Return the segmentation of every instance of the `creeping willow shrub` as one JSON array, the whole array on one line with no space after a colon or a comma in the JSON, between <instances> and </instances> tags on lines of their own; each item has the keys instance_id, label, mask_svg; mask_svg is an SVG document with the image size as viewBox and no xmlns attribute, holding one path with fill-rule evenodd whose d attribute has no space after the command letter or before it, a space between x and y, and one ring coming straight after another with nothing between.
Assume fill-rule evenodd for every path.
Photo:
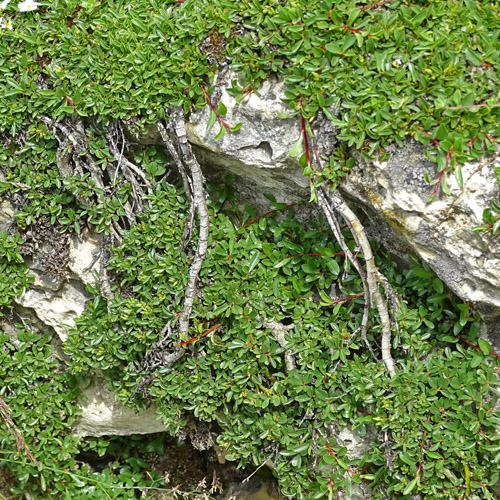
<instances>
[{"instance_id":1,"label":"creeping willow shrub","mask_svg":"<svg viewBox=\"0 0 500 500\"><path fill-rule=\"evenodd\" d=\"M80 373L104 370L122 401L142 406L144 394L159 405L159 416L174 435L194 417L210 424L218 431L218 442L240 466L256 466L271 458L284 495L297 499L327 498L338 490L352 491L358 482L371 487L376 498L382 498L383 490L400 499L418 493L424 498L493 498L490 487L499 478L493 465L500 461L496 429L500 420L495 410L498 362L485 341L476 341L479 326L469 306L458 302L428 267L414 263L409 271L397 272L389 257L380 252L377 262L402 298L398 316L399 333L394 333L393 350L399 370L396 379L389 379L382 364L372 359L360 341L358 329L364 308L362 282L346 262L321 219L303 226L294 218L294 210L270 198L272 213L260 217L249 207L236 215L237 206L219 189L211 210L212 221L209 248L200 276L201 293L196 300L188 339L171 338L171 343L185 342L186 354L170 371L157 369L152 384L132 398L142 378L138 363L153 347L165 323L171 319L174 332L176 313L180 310L195 241L181 254L178 249L187 207L181 190L161 182L152 200L153 209L130 231L109 262L114 275L115 298L108 304L93 287L94 298L65 345L73 371ZM336 437L345 426L364 436L371 448L361 457L354 458ZM376 316L371 318L370 341L374 346L381 336ZM457 334L481 345L484 352L461 346ZM272 322L288 329L280 343Z\"/></svg>"},{"instance_id":2,"label":"creeping willow shrub","mask_svg":"<svg viewBox=\"0 0 500 500\"><path fill-rule=\"evenodd\" d=\"M42 113L57 119L73 114L110 119L137 117L150 124L165 117L165 106L202 107L206 105L204 90L225 61L240 75L240 82L231 82L231 91L239 101L272 73L286 81L285 99L293 111L310 120L322 111L337 128L339 140L373 156L383 154L384 145L411 137L430 146L427 153L439 174L439 186L448 193L447 174L454 170L457 182L462 185L462 162L496 151L499 134L500 105L497 91L500 12L496 3L448 0L371 2L367 0L314 0L233 2L226 0L175 1L141 0L103 2L63 0L17 18L15 31L5 30L0 40L0 130L15 135L32 117Z\"/></svg>"}]
</instances>

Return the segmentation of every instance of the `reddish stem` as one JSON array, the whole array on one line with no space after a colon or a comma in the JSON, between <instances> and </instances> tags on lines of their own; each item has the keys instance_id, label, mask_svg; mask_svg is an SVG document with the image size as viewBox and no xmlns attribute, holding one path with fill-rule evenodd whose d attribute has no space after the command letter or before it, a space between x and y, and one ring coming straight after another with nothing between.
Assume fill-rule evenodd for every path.
<instances>
[{"instance_id":1,"label":"reddish stem","mask_svg":"<svg viewBox=\"0 0 500 500\"><path fill-rule=\"evenodd\" d=\"M249 221L242 226L242 228L246 228L256 222L272 214L280 211L286 209L290 208L297 205L297 203L293 203L286 206L282 209L275 209L265 213Z\"/></svg>"},{"instance_id":2,"label":"reddish stem","mask_svg":"<svg viewBox=\"0 0 500 500\"><path fill-rule=\"evenodd\" d=\"M324 255L320 253L299 253L301 254L296 254L285 257L287 259L293 258L296 257L315 256L321 257Z\"/></svg>"},{"instance_id":3,"label":"reddish stem","mask_svg":"<svg viewBox=\"0 0 500 500\"><path fill-rule=\"evenodd\" d=\"M417 126L418 130L425 134L438 148L440 146L440 142L433 138L431 134L426 131L420 126Z\"/></svg>"},{"instance_id":4,"label":"reddish stem","mask_svg":"<svg viewBox=\"0 0 500 500\"><path fill-rule=\"evenodd\" d=\"M328 452L337 462L338 464L338 459L335 453L332 449L328 443L326 443L325 446ZM349 468L348 466L348 472L352 475L356 474L355 473L350 466Z\"/></svg>"},{"instance_id":5,"label":"reddish stem","mask_svg":"<svg viewBox=\"0 0 500 500\"><path fill-rule=\"evenodd\" d=\"M343 28L355 33L362 33L362 30L349 27L348 26L344 24L343 27Z\"/></svg>"},{"instance_id":6,"label":"reddish stem","mask_svg":"<svg viewBox=\"0 0 500 500\"><path fill-rule=\"evenodd\" d=\"M372 416L372 414L360 409L357 409L357 412L363 415L368 416Z\"/></svg>"},{"instance_id":7,"label":"reddish stem","mask_svg":"<svg viewBox=\"0 0 500 500\"><path fill-rule=\"evenodd\" d=\"M223 325L221 323L217 323L217 324L207 330L201 335L198 337L194 337L183 342L179 343L179 346L183 346L193 342L202 338L206 336Z\"/></svg>"},{"instance_id":8,"label":"reddish stem","mask_svg":"<svg viewBox=\"0 0 500 500\"><path fill-rule=\"evenodd\" d=\"M360 294L355 295L342 299L340 299L329 304L328 304L329 306L348 301L359 297L364 296L364 293L360 293Z\"/></svg>"},{"instance_id":9,"label":"reddish stem","mask_svg":"<svg viewBox=\"0 0 500 500\"><path fill-rule=\"evenodd\" d=\"M446 155L446 165L445 170L448 167L450 158L453 156L454 146L452 145L449 149Z\"/></svg>"},{"instance_id":10,"label":"reddish stem","mask_svg":"<svg viewBox=\"0 0 500 500\"><path fill-rule=\"evenodd\" d=\"M380 1L380 2L368 5L360 9L362 11L363 11L378 7L388 4L392 3L393 0L387 0L385 1Z\"/></svg>"},{"instance_id":11,"label":"reddish stem","mask_svg":"<svg viewBox=\"0 0 500 500\"><path fill-rule=\"evenodd\" d=\"M301 127L302 133L304 137L304 142L305 150L307 165L311 164L310 163L310 160L309 147L307 134L305 125L305 121L304 116L301 116Z\"/></svg>"},{"instance_id":12,"label":"reddish stem","mask_svg":"<svg viewBox=\"0 0 500 500\"><path fill-rule=\"evenodd\" d=\"M446 155L446 162L445 167L441 173L440 174L436 183L436 185L431 196L434 197L437 193L441 183L443 175L446 173L449 165L449 161L452 156L453 156L453 152L454 146L452 145Z\"/></svg>"},{"instance_id":13,"label":"reddish stem","mask_svg":"<svg viewBox=\"0 0 500 500\"><path fill-rule=\"evenodd\" d=\"M467 340L463 337L462 336L458 336L459 340L460 339L468 345L473 348L477 350L481 351L480 347L477 346L473 344ZM496 356L494 357L500 358L500 355L493 352L490 352L489 355Z\"/></svg>"},{"instance_id":14,"label":"reddish stem","mask_svg":"<svg viewBox=\"0 0 500 500\"><path fill-rule=\"evenodd\" d=\"M300 254L296 254L289 256L286 257L286 259L294 258L294 257L313 256L317 256L321 257L325 256L324 254L320 253L302 253ZM337 252L333 254L335 255L333 256L342 256L346 254L343 252Z\"/></svg>"},{"instance_id":15,"label":"reddish stem","mask_svg":"<svg viewBox=\"0 0 500 500\"><path fill-rule=\"evenodd\" d=\"M203 86L201 86L202 91L207 102L211 108L214 112L219 123L223 126L228 130L232 129L231 128L221 117L211 100L210 97Z\"/></svg>"},{"instance_id":16,"label":"reddish stem","mask_svg":"<svg viewBox=\"0 0 500 500\"><path fill-rule=\"evenodd\" d=\"M446 172L446 167L440 174L437 180L436 185L431 196L434 197L437 193L443 176Z\"/></svg>"},{"instance_id":17,"label":"reddish stem","mask_svg":"<svg viewBox=\"0 0 500 500\"><path fill-rule=\"evenodd\" d=\"M473 136L467 144L468 147L470 148L474 143L477 137L478 136Z\"/></svg>"},{"instance_id":18,"label":"reddish stem","mask_svg":"<svg viewBox=\"0 0 500 500\"><path fill-rule=\"evenodd\" d=\"M328 442L327 444L326 442L325 447L328 450L329 454L335 458L336 458L336 456L334 452L331 448Z\"/></svg>"},{"instance_id":19,"label":"reddish stem","mask_svg":"<svg viewBox=\"0 0 500 500\"><path fill-rule=\"evenodd\" d=\"M74 110L78 112L78 111L73 102L71 99L65 96L64 97L64 98L70 105Z\"/></svg>"}]
</instances>

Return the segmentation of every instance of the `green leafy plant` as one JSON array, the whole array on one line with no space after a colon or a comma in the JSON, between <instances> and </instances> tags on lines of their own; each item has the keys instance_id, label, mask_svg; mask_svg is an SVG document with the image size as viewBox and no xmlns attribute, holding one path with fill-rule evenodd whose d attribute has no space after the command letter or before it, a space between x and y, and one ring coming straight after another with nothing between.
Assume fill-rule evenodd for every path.
<instances>
[{"instance_id":1,"label":"green leafy plant","mask_svg":"<svg viewBox=\"0 0 500 500\"><path fill-rule=\"evenodd\" d=\"M26 289L33 281L33 277L29 275L22 256L20 255L19 250L23 242L17 233L14 235L10 235L5 231L0 231L0 273L2 277L0 284L0 317L4 315L3 308L12 308L12 302L14 298L22 295Z\"/></svg>"},{"instance_id":2,"label":"green leafy plant","mask_svg":"<svg viewBox=\"0 0 500 500\"><path fill-rule=\"evenodd\" d=\"M498 359L461 343L477 344L478 319L468 305L458 302L428 267L416 264L402 275L384 253L378 254L378 265L403 299L398 314L399 335L394 338L394 353L399 370L396 379L387 379L383 366L366 353L356 332L363 313L363 288L359 277L351 270L320 220L305 227L295 221L293 208L279 203L270 195L271 211L256 217L249 208L240 216L241 223L235 226L221 208L221 195L214 197L209 250L199 278L203 293L195 303L190 338L179 344L191 352L169 370L159 369L145 391L138 366L167 320L175 321L185 283L190 253L178 253L177 245L182 232L178 214L187 208L173 188L163 184L156 193L152 209L114 252L110 265L115 274L115 297L107 305L97 289L87 312L80 318L65 347L73 369L79 373L104 369L122 400L142 406L144 397L158 402L160 417L172 433L189 431L191 415L218 428L218 444L229 452L226 458L257 467L271 457L284 495L294 498L325 498L341 489L348 491L361 482L370 482L376 498L386 491L405 499L417 491L426 499L450 493L450 498L459 498L470 491L482 498L494 498L488 488L497 481L490 464L500 458L496 450L498 415L495 411ZM345 448L330 432L330 426L354 428L360 435L375 431L375 436L390 436L390 453L384 455L384 442L375 437L369 452L361 459L350 459ZM381 333L376 326L369 333L370 341L377 342Z\"/></svg>"},{"instance_id":3,"label":"green leafy plant","mask_svg":"<svg viewBox=\"0 0 500 500\"><path fill-rule=\"evenodd\" d=\"M493 201L491 203L491 208L488 208L483 211L483 224L475 227L474 230L479 231L491 231L492 235L496 235L500 233L500 206L497 202Z\"/></svg>"},{"instance_id":4,"label":"green leafy plant","mask_svg":"<svg viewBox=\"0 0 500 500\"><path fill-rule=\"evenodd\" d=\"M150 398L160 403L160 417L174 434L194 417L219 429L218 442L241 466L272 461L284 494L292 498L332 498L336 491L369 481L376 499L388 494L405 499L418 492L423 498L494 498L489 488L499 479L490 464L498 464L498 414L492 409L497 396L498 359L483 339L476 340L478 325L475 311L452 296L428 267L414 263L411 270L399 274L386 256L377 262L402 297L393 347L399 374L389 382L383 367L365 351L357 332L364 311L362 281L344 260L322 220L303 226L294 219L293 207L277 203L270 195L271 211L256 218L249 206L237 218L224 212L223 190L211 207L212 225L208 253L199 278L203 294L195 299L189 338L170 340L191 352L169 370L155 372L150 385L143 385L142 360L153 348L164 325L177 318L192 256L190 249L179 250L187 208L183 192L163 180L164 159L157 147L133 153L147 175L141 179L155 186L147 195L151 205L123 237L109 262L114 294L103 296L97 285L88 287L94 297L64 346L74 375L102 369L122 400L141 407ZM496 4L433 0L429 2L341 0L231 2L227 0L105 2L63 0L16 20L16 30L4 33L0 41L0 156L5 174L0 190L24 195L24 208L15 215L22 229L45 217L65 231L80 232L84 224L108 233L123 216L134 187L122 180L100 188L89 174L65 176L63 162L75 144L61 147L46 126L35 120L85 117L86 151L103 173L114 160L103 137L105 127L115 120L135 118L139 127L165 118L165 107L211 107L210 125L220 122L219 140L231 126L224 121L225 105L211 105L210 85L224 60L240 74L230 91L239 103L272 72L286 81L285 100L301 121L301 140L292 151L307 175L311 175L310 123L320 111L336 126L342 144L319 176L335 184L352 165L347 150L353 146L369 157L384 155L385 145L412 137L429 146L427 153L438 173L431 199L441 190L447 194L447 177L452 171L462 186L461 163L495 151L500 134L498 92L499 11ZM18 344L3 334L2 378L8 381L1 393L41 468L23 458L8 459L23 491L54 496L64 491L115 492L127 499L143 481L141 467L112 465L91 485L89 469L74 470L77 444L67 431L74 414L75 381L69 375L53 376L57 367L47 336L22 327ZM20 237L1 234L0 259L9 281L1 305L7 308L30 281L18 253ZM372 446L362 459L352 459L334 436L331 426L355 428L360 434L376 431ZM492 206L481 229L496 231L497 204ZM3 456L16 453L12 435L2 441ZM371 343L381 340L381 330L374 326L368 334ZM27 380L35 387L26 402L22 395ZM30 408L23 414L17 400ZM46 407L45 417L35 413Z\"/></svg>"},{"instance_id":5,"label":"green leafy plant","mask_svg":"<svg viewBox=\"0 0 500 500\"><path fill-rule=\"evenodd\" d=\"M151 498L150 494L171 491L166 485L163 477L151 471L150 465L140 458L144 453L161 452L162 436L151 442L145 442L143 436L123 438L116 437L107 442L104 438L86 440L72 435L71 430L79 411L75 400L79 392L79 380L64 370L62 365L55 359L50 336L37 333L25 325L18 324L16 335L8 335L0 330L0 377L2 384L0 391L0 465L8 466L17 483L10 491L19 499L27 494L34 498L104 498L123 499L136 498L137 492L141 492L144 498ZM82 453L88 451L109 456L108 465L98 472L80 458ZM199 491L185 492L178 490L177 494L185 498L194 498Z\"/></svg>"}]
</instances>

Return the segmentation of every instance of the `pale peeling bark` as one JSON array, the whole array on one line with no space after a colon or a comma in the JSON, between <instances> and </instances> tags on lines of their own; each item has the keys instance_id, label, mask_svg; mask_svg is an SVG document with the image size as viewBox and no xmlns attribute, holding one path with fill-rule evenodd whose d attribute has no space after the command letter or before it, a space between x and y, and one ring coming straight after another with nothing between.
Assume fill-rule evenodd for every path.
<instances>
[{"instance_id":1,"label":"pale peeling bark","mask_svg":"<svg viewBox=\"0 0 500 500\"><path fill-rule=\"evenodd\" d=\"M347 204L338 191L325 192L321 187L318 192L318 198L328 202L333 211L338 213L342 216L356 240L363 254L366 265L366 281L368 288L369 295L379 314L382 331L381 353L383 361L391 377L396 375L395 364L391 354L391 342L392 328L390 316L386 302L380 291L380 285L387 286L379 277L379 272L375 264L373 254L363 226L357 217Z\"/></svg>"},{"instance_id":2,"label":"pale peeling bark","mask_svg":"<svg viewBox=\"0 0 500 500\"><path fill-rule=\"evenodd\" d=\"M189 270L189 278L184 294L184 301L182 310L179 315L177 332L178 342L173 344L173 334L170 319L159 335L158 340L147 355L141 362L141 368L144 372L159 369L163 372L170 370L176 362L184 356L187 350L181 343L188 338L190 318L195 298L198 292L199 275L207 252L210 222L204 186L204 180L201 168L193 153L187 138L184 116L181 111L177 109L174 113L173 127L169 127L170 132L176 139L178 149L174 146L174 141L170 138L165 127L161 122L157 123L157 128L167 149L175 163L183 180L187 198L191 207L191 214L185 226L192 226L195 212L199 218L199 233L197 249ZM155 374L153 373L143 377L131 397L133 399L137 393L142 391L147 399L147 386L153 381ZM185 231L181 243L182 248L184 244ZM187 230L191 234L192 228Z\"/></svg>"},{"instance_id":3,"label":"pale peeling bark","mask_svg":"<svg viewBox=\"0 0 500 500\"><path fill-rule=\"evenodd\" d=\"M343 236L334 211L322 190L321 189L317 191L318 203L324 214L331 228L335 238L363 281L363 284L365 303L362 320L360 327L361 335L361 339L369 350L373 358L378 361L378 359L372 347L367 338L367 332L370 308L371 306L371 297L367 279L366 273L356 256L351 252L346 243Z\"/></svg>"},{"instance_id":4,"label":"pale peeling bark","mask_svg":"<svg viewBox=\"0 0 500 500\"><path fill-rule=\"evenodd\" d=\"M192 262L189 273L189 280L185 292L183 309L179 317L179 333L181 337L187 335L189 327L189 320L197 290L199 275L201 268L207 252L210 222L204 186L204 180L201 168L193 153L187 138L184 116L179 109L174 115L174 122L175 130L178 140L183 162L190 169L193 189L193 197L199 219L199 231L198 244L195 256Z\"/></svg>"},{"instance_id":5,"label":"pale peeling bark","mask_svg":"<svg viewBox=\"0 0 500 500\"><path fill-rule=\"evenodd\" d=\"M171 157L172 157L183 182L185 193L190 206L190 209L187 221L184 227L184 229L179 246L179 253L183 252L187 243L191 240L194 224L194 218L196 211L196 205L193 200L193 184L192 179L188 176L184 165L173 143L168 134L166 129L162 123L158 122L156 125L165 146ZM172 133L175 134L175 129Z\"/></svg>"},{"instance_id":6,"label":"pale peeling bark","mask_svg":"<svg viewBox=\"0 0 500 500\"><path fill-rule=\"evenodd\" d=\"M152 185L147 179L146 174L137 166L125 157L124 153L126 142L121 126L117 124L110 124L106 130L106 142L109 150L115 159L116 165L113 177L113 182L115 182L120 170L126 180L132 187L136 209L139 214L143 213L145 209L143 199L145 196L142 186L146 188L148 194L152 194ZM135 217L131 208L128 203L123 207L132 226L136 221ZM118 136L121 135L121 149L118 148ZM139 178L142 184L135 178L135 174Z\"/></svg>"},{"instance_id":7,"label":"pale peeling bark","mask_svg":"<svg viewBox=\"0 0 500 500\"><path fill-rule=\"evenodd\" d=\"M373 348L368 341L366 333L367 331L370 307L374 304L378 311L382 328L381 356L383 361L391 377L396 375L395 365L391 352L392 324L386 302L381 294L379 285L383 286L393 305L394 316L398 302L395 295L385 277L380 273L375 265L373 254L363 226L358 218L350 208L338 191L329 189L323 184L316 191L319 206L324 213L336 239L362 279L365 296L365 306L361 326L361 338L370 351L373 357L377 359ZM366 263L366 273L355 256L348 248L345 242L335 214L339 213L347 224L355 240L358 247L362 252ZM313 151L317 166L321 169L321 162L316 140L312 138Z\"/></svg>"},{"instance_id":8,"label":"pale peeling bark","mask_svg":"<svg viewBox=\"0 0 500 500\"><path fill-rule=\"evenodd\" d=\"M288 373L294 369L296 369L295 358L294 358L292 350L286 348L287 344L285 334L297 326L293 323L289 325L284 325L280 322L267 320L257 315L257 320L261 322L264 327L270 329L279 345L285 350L285 365Z\"/></svg>"}]
</instances>

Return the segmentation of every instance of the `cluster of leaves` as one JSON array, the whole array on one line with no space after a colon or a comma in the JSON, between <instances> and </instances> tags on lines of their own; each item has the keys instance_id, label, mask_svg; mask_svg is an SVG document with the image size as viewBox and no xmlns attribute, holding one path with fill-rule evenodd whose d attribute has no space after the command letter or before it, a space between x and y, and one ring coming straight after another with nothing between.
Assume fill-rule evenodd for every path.
<instances>
[{"instance_id":1,"label":"cluster of leaves","mask_svg":"<svg viewBox=\"0 0 500 500\"><path fill-rule=\"evenodd\" d=\"M389 380L382 364L374 361L361 345L357 329L363 313L362 285L357 274L350 269L321 220L304 227L295 220L293 209L271 200L271 213L256 217L248 206L240 217L230 217L224 213L224 200L231 198L220 191L211 207L212 223L209 247L199 280L203 292L195 304L189 339L171 338L172 344L182 341L189 353L169 371L157 370L147 396L158 402L160 416L173 434L186 425L188 414L219 428L218 441L241 466L262 464L271 456L284 494L293 498L325 498L338 489L351 490L355 482L370 481L376 496L390 490L403 499L418 491L425 498L463 498L470 492L478 498L494 498L488 488L498 479L490 464L499 462L497 427L500 420L493 410L499 364L483 343L485 354L462 348L457 342L459 332L473 342L479 328L467 305L457 301L428 267L415 266L400 275L387 257L379 257L379 265L404 299L398 312L399 334L394 340L394 351L399 370L396 379ZM180 253L177 247L183 230L179 215L187 210L180 192L162 183L152 200L154 208L128 235L109 263L115 274L115 297L109 304L97 293L67 341L66 351L76 372L107 371L121 399L129 402L142 378L138 362L154 345L164 324L182 308L181 300L190 259L189 251ZM346 427L354 428L362 435L376 431L371 450L361 459L349 458L346 448L336 441L335 430ZM292 326L281 345L270 322ZM381 440L385 431L391 437L389 458L385 457ZM379 340L380 333L375 325L369 335L372 344ZM295 367L286 363L291 354Z\"/></svg>"},{"instance_id":2,"label":"cluster of leaves","mask_svg":"<svg viewBox=\"0 0 500 500\"><path fill-rule=\"evenodd\" d=\"M13 141L0 142L0 159L5 178L0 181L0 193L19 193L24 200L23 208L15 214L17 225L21 228L27 228L44 216L53 224L57 224L61 232L75 232L79 234L85 225L91 225L96 232L109 231L112 219L116 220L125 213L123 207L131 192L130 184L122 182L121 177L115 180L112 192L105 193L87 173L82 176L62 175L63 167L57 168L64 160L58 152L56 140L44 124L36 123L27 128L25 140L20 143ZM102 133L97 126L89 126L87 130L89 154L93 155L96 164L104 169L112 157L102 137Z\"/></svg>"},{"instance_id":3,"label":"cluster of leaves","mask_svg":"<svg viewBox=\"0 0 500 500\"><path fill-rule=\"evenodd\" d=\"M22 127L26 117L43 112L57 118L78 111L79 115L124 118L141 114L153 121L164 117L164 105L181 105L191 100L200 105L206 104L199 84L211 69L201 64L198 47L204 35L213 27L218 6L210 7L206 1L202 8L189 6L189 16L182 16L183 5L178 7L175 1L116 2L82 7L81 2L71 0L58 2L16 19L16 30L3 34L0 44L1 92L4 97L0 106L0 129L8 129L13 134Z\"/></svg>"},{"instance_id":4,"label":"cluster of leaves","mask_svg":"<svg viewBox=\"0 0 500 500\"><path fill-rule=\"evenodd\" d=\"M117 295L108 310L106 301L98 294L98 290L89 285L87 289L95 294L95 299L89 303L87 314L77 319L78 332L70 336L66 348L70 356L70 364L77 374L92 366L110 372L128 362L133 352L135 358L140 357L154 340L166 321L182 307L183 293L188 280L189 258L183 253L175 262L171 259L178 253L177 248L182 235L184 221L182 217L187 211L187 204L183 194L164 182L158 184L152 207L147 218L131 228L126 239L121 246L114 249L115 255L109 262L109 271L119 275L119 287L123 292L123 296Z\"/></svg>"},{"instance_id":5,"label":"cluster of leaves","mask_svg":"<svg viewBox=\"0 0 500 500\"><path fill-rule=\"evenodd\" d=\"M37 333L23 325L17 325L17 334L11 337L0 330L0 396L7 407L7 421L4 414L0 413L0 466L8 466L17 482L10 492L20 498L27 494L34 498L93 499L97 498L130 499L137 498L137 492L142 492L142 498L152 498L147 493L157 491L169 492L163 477L151 471L150 465L141 458L145 453L161 452L162 436L151 442L144 440L143 436L123 438L116 437L108 441L102 438L86 440L72 435L72 427L79 412L76 402L81 381L69 374L55 358L50 335ZM80 458L83 451L105 458L106 466L97 471ZM178 491L185 498L195 497L197 492L185 493Z\"/></svg>"},{"instance_id":6,"label":"cluster of leaves","mask_svg":"<svg viewBox=\"0 0 500 500\"><path fill-rule=\"evenodd\" d=\"M27 287L32 283L33 279L28 273L22 257L18 251L23 242L20 238L19 234L9 235L5 230L0 232L0 274L2 278L0 281L0 317L3 316L2 308L12 308L12 302L14 298L22 295Z\"/></svg>"},{"instance_id":7,"label":"cluster of leaves","mask_svg":"<svg viewBox=\"0 0 500 500\"><path fill-rule=\"evenodd\" d=\"M83 381L68 372L53 347L51 336L45 333L35 332L26 322L9 329L9 334L0 329L0 399L0 466L8 466L17 483L10 492L20 498L30 494L32 498L98 498L129 499L137 498L137 492L143 492L143 499L149 491L167 491L164 479L151 471L151 466L141 458L145 453L159 452L159 438L153 442L144 442L143 437L115 438L109 441L102 439L85 440L72 435L72 427L79 413L76 401ZM22 242L17 235L11 236L2 231L0 235L0 269L2 276L0 287L0 310L12 309L14 297L19 295L33 282L19 252ZM88 451L107 458L107 467L97 471L80 458L81 453ZM195 496L195 492L189 493L177 492L186 498Z\"/></svg>"},{"instance_id":8,"label":"cluster of leaves","mask_svg":"<svg viewBox=\"0 0 500 500\"><path fill-rule=\"evenodd\" d=\"M39 498L52 493L55 495L65 493L67 486L72 483L71 475L61 470L66 467L70 470L75 470L74 456L77 452L78 438L71 436L71 426L74 421L77 410L74 400L78 391L73 377L62 373L61 366L55 361L50 343L50 336L46 334L39 334L21 325L17 325L17 336L12 337L0 331L0 377L2 384L0 395L9 407L10 417L18 428L30 451L41 466L37 466L22 449L16 454L16 436L6 432L5 422L1 420L2 433L0 438L1 462L8 465L19 481L14 493L22 494L27 491ZM60 470L55 472L54 467Z\"/></svg>"}]
</instances>

